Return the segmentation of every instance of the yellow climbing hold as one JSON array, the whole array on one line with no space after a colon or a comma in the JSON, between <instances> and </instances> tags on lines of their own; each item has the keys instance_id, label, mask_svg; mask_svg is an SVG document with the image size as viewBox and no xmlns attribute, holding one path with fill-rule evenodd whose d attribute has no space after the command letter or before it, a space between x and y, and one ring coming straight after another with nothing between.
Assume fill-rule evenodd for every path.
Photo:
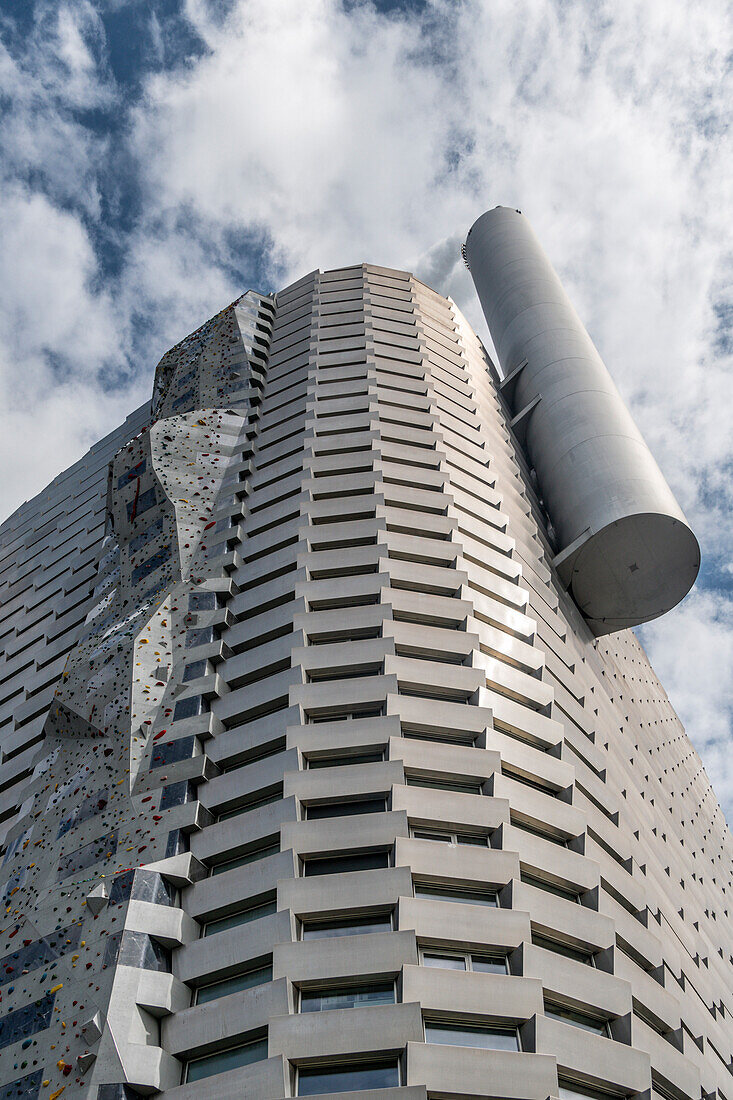
<instances>
[{"instance_id":1,"label":"yellow climbing hold","mask_svg":"<svg viewBox=\"0 0 733 1100\"><path fill-rule=\"evenodd\" d=\"M51 994L55 993L63 987L63 983L59 983L50 989L49 992Z\"/></svg>"}]
</instances>

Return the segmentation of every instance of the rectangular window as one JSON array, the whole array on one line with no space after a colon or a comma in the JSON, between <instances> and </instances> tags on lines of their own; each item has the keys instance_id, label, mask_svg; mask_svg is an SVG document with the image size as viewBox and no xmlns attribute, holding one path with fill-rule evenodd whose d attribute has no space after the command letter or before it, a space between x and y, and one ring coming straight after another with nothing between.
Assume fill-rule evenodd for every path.
<instances>
[{"instance_id":1,"label":"rectangular window","mask_svg":"<svg viewBox=\"0 0 733 1100\"><path fill-rule=\"evenodd\" d=\"M174 400L171 405L172 410L179 410L184 406L193 404L195 395L193 389L189 389Z\"/></svg>"},{"instance_id":2,"label":"rectangular window","mask_svg":"<svg viewBox=\"0 0 733 1100\"><path fill-rule=\"evenodd\" d=\"M305 820L314 820L381 812L386 812L386 796L375 798L305 806Z\"/></svg>"},{"instance_id":3,"label":"rectangular window","mask_svg":"<svg viewBox=\"0 0 733 1100\"><path fill-rule=\"evenodd\" d=\"M131 501L126 504L128 520L132 521L145 512L157 504L156 488L153 486L144 492L139 494Z\"/></svg>"},{"instance_id":4,"label":"rectangular window","mask_svg":"<svg viewBox=\"0 0 733 1100\"><path fill-rule=\"evenodd\" d=\"M205 937L227 930L276 913L276 899L269 900L217 919L206 922L203 933Z\"/></svg>"},{"instance_id":5,"label":"rectangular window","mask_svg":"<svg viewBox=\"0 0 733 1100\"><path fill-rule=\"evenodd\" d=\"M191 1060L187 1063L185 1077L187 1082L193 1082L268 1058L268 1043L265 1037L200 1058Z\"/></svg>"},{"instance_id":6,"label":"rectangular window","mask_svg":"<svg viewBox=\"0 0 733 1100\"><path fill-rule=\"evenodd\" d=\"M134 554L153 539L162 533L163 529L163 517L159 516L156 520L152 521L146 529L130 541L129 548L130 552Z\"/></svg>"},{"instance_id":7,"label":"rectangular window","mask_svg":"<svg viewBox=\"0 0 733 1100\"><path fill-rule=\"evenodd\" d=\"M127 929L106 937L103 961L103 967L118 965L165 973L171 973L171 952L147 934L142 932Z\"/></svg>"},{"instance_id":8,"label":"rectangular window","mask_svg":"<svg viewBox=\"0 0 733 1100\"><path fill-rule=\"evenodd\" d=\"M392 913L385 913L368 916L351 917L321 921L302 922L302 940L308 940L326 938L334 936L346 936L368 934L392 931Z\"/></svg>"},{"instance_id":9,"label":"rectangular window","mask_svg":"<svg viewBox=\"0 0 733 1100\"><path fill-rule=\"evenodd\" d=\"M0 986L16 980L22 972L29 972L53 962L66 953L75 950L79 943L81 932L81 925L75 924L39 939L7 955L0 959Z\"/></svg>"},{"instance_id":10,"label":"rectangular window","mask_svg":"<svg viewBox=\"0 0 733 1100\"><path fill-rule=\"evenodd\" d=\"M567 847L567 841L557 836L538 827L516 819L516 817L511 817L511 823L513 827L530 834L563 847Z\"/></svg>"},{"instance_id":11,"label":"rectangular window","mask_svg":"<svg viewBox=\"0 0 733 1100\"><path fill-rule=\"evenodd\" d=\"M96 863L113 855L117 848L117 830L114 830L62 857L59 861L57 879L61 880L92 866Z\"/></svg>"},{"instance_id":12,"label":"rectangular window","mask_svg":"<svg viewBox=\"0 0 733 1100\"><path fill-rule=\"evenodd\" d=\"M149 558L144 562L132 570L131 579L133 584L137 584L140 580L144 578L167 562L171 556L170 545L165 545L158 550Z\"/></svg>"},{"instance_id":13,"label":"rectangular window","mask_svg":"<svg viewBox=\"0 0 733 1100\"><path fill-rule=\"evenodd\" d=\"M548 881L522 872L520 877L522 882L536 888L555 895L575 903L580 903L580 899L579 894Z\"/></svg>"},{"instance_id":14,"label":"rectangular window","mask_svg":"<svg viewBox=\"0 0 733 1100\"><path fill-rule=\"evenodd\" d=\"M532 944L541 948L558 954L590 966L594 965L592 953L556 940L534 933L532 935Z\"/></svg>"},{"instance_id":15,"label":"rectangular window","mask_svg":"<svg viewBox=\"0 0 733 1100\"><path fill-rule=\"evenodd\" d=\"M40 1091L43 1074L43 1069L38 1069L32 1073L10 1082L0 1087L0 1100L37 1100Z\"/></svg>"},{"instance_id":16,"label":"rectangular window","mask_svg":"<svg viewBox=\"0 0 733 1100\"><path fill-rule=\"evenodd\" d=\"M405 781L407 785L425 788L445 790L449 791L479 795L481 794L481 782L474 783L454 781L454 780L439 778L428 778L411 776L407 776Z\"/></svg>"},{"instance_id":17,"label":"rectangular window","mask_svg":"<svg viewBox=\"0 0 733 1100\"><path fill-rule=\"evenodd\" d=\"M387 852L371 852L351 855L310 859L304 861L304 875L309 876L334 874L389 867L389 857Z\"/></svg>"},{"instance_id":18,"label":"rectangular window","mask_svg":"<svg viewBox=\"0 0 733 1100\"><path fill-rule=\"evenodd\" d=\"M488 1049L516 1051L520 1049L517 1028L482 1027L472 1027L461 1024L453 1024L440 1021L425 1021L425 1038L427 1043Z\"/></svg>"},{"instance_id":19,"label":"rectangular window","mask_svg":"<svg viewBox=\"0 0 733 1100\"><path fill-rule=\"evenodd\" d=\"M346 987L327 990L303 990L300 996L300 1009L301 1013L389 1004L395 1004L395 988L393 980L361 986Z\"/></svg>"},{"instance_id":20,"label":"rectangular window","mask_svg":"<svg viewBox=\"0 0 733 1100\"><path fill-rule=\"evenodd\" d=\"M159 743L153 746L150 765L150 770L193 757L195 737L192 735L174 740Z\"/></svg>"},{"instance_id":21,"label":"rectangular window","mask_svg":"<svg viewBox=\"0 0 733 1100\"><path fill-rule=\"evenodd\" d=\"M196 376L198 372L196 368L194 368L176 380L177 385L180 389L189 382L193 380Z\"/></svg>"},{"instance_id":22,"label":"rectangular window","mask_svg":"<svg viewBox=\"0 0 733 1100\"><path fill-rule=\"evenodd\" d=\"M298 1086L297 1093L298 1097L374 1089L398 1087L400 1083L399 1064L396 1058L381 1061L301 1068L298 1073Z\"/></svg>"},{"instance_id":23,"label":"rectangular window","mask_svg":"<svg viewBox=\"0 0 733 1100\"><path fill-rule=\"evenodd\" d=\"M192 662L186 666L183 676L183 683L188 682L207 675L208 667L208 662L205 659Z\"/></svg>"},{"instance_id":24,"label":"rectangular window","mask_svg":"<svg viewBox=\"0 0 733 1100\"><path fill-rule=\"evenodd\" d=\"M282 800L283 795L281 786L276 791L265 794L251 800L244 804L220 813L216 816L219 822L238 816L242 815L256 808Z\"/></svg>"},{"instance_id":25,"label":"rectangular window","mask_svg":"<svg viewBox=\"0 0 733 1100\"><path fill-rule=\"evenodd\" d=\"M195 799L195 788L189 781L185 780L167 785L163 788L163 792L160 803L160 810L162 810L184 804Z\"/></svg>"},{"instance_id":26,"label":"rectangular window","mask_svg":"<svg viewBox=\"0 0 733 1100\"><path fill-rule=\"evenodd\" d=\"M211 875L218 875L235 868L243 866L259 860L273 854L279 853L280 849L279 841L276 843L267 845L222 863L215 864L211 870Z\"/></svg>"},{"instance_id":27,"label":"rectangular window","mask_svg":"<svg viewBox=\"0 0 733 1100\"><path fill-rule=\"evenodd\" d=\"M480 846L484 847L488 846L488 836L483 834L432 829L413 828L411 834L413 838L447 843Z\"/></svg>"},{"instance_id":28,"label":"rectangular window","mask_svg":"<svg viewBox=\"0 0 733 1100\"><path fill-rule=\"evenodd\" d=\"M256 968L198 988L196 992L195 1004L201 1004L272 981L272 965L262 967Z\"/></svg>"},{"instance_id":29,"label":"rectangular window","mask_svg":"<svg viewBox=\"0 0 733 1100\"><path fill-rule=\"evenodd\" d=\"M608 1021L564 1008L558 1005L546 1002L544 1012L547 1017L608 1038L609 1032Z\"/></svg>"},{"instance_id":30,"label":"rectangular window","mask_svg":"<svg viewBox=\"0 0 733 1100\"><path fill-rule=\"evenodd\" d=\"M201 695L194 695L179 701L175 704L172 721L176 721L199 716L204 713L208 712L208 703Z\"/></svg>"},{"instance_id":31,"label":"rectangular window","mask_svg":"<svg viewBox=\"0 0 733 1100\"><path fill-rule=\"evenodd\" d=\"M117 489L119 489L133 480L143 475L146 471L146 458L143 458L139 463L117 478Z\"/></svg>"},{"instance_id":32,"label":"rectangular window","mask_svg":"<svg viewBox=\"0 0 733 1100\"><path fill-rule=\"evenodd\" d=\"M109 896L109 905L116 905L123 904L132 898L160 905L170 906L175 904L176 898L175 888L156 872L142 869L125 871L115 876L110 887Z\"/></svg>"},{"instance_id":33,"label":"rectangular window","mask_svg":"<svg viewBox=\"0 0 733 1100\"><path fill-rule=\"evenodd\" d=\"M185 638L185 648L190 649L202 645L214 643L215 637L213 625L203 628L187 630Z\"/></svg>"},{"instance_id":34,"label":"rectangular window","mask_svg":"<svg viewBox=\"0 0 733 1100\"><path fill-rule=\"evenodd\" d=\"M58 840L73 827L78 825L102 812L106 807L109 795L107 790L103 789L88 796L74 808L68 818L61 821L56 838Z\"/></svg>"},{"instance_id":35,"label":"rectangular window","mask_svg":"<svg viewBox=\"0 0 733 1100\"><path fill-rule=\"evenodd\" d=\"M48 1028L51 1022L55 998L55 994L48 994L28 1005L10 1012L0 1019L0 1049L22 1039L28 1039L31 1035Z\"/></svg>"},{"instance_id":36,"label":"rectangular window","mask_svg":"<svg viewBox=\"0 0 733 1100\"><path fill-rule=\"evenodd\" d=\"M203 590L196 592L190 594L188 600L188 611L195 612L207 611L216 609L216 592Z\"/></svg>"},{"instance_id":37,"label":"rectangular window","mask_svg":"<svg viewBox=\"0 0 733 1100\"><path fill-rule=\"evenodd\" d=\"M507 959L505 955L476 954L459 952L422 951L422 964L431 967L485 973L507 974L508 970Z\"/></svg>"},{"instance_id":38,"label":"rectangular window","mask_svg":"<svg viewBox=\"0 0 733 1100\"><path fill-rule=\"evenodd\" d=\"M383 751L365 753L335 756L321 757L315 758L310 756L307 760L307 767L310 769L316 769L382 762L384 759L384 755Z\"/></svg>"},{"instance_id":39,"label":"rectangular window","mask_svg":"<svg viewBox=\"0 0 733 1100\"><path fill-rule=\"evenodd\" d=\"M493 907L498 907L498 898L496 892L484 891L478 891L453 887L415 883L415 897L468 904L476 904Z\"/></svg>"}]
</instances>

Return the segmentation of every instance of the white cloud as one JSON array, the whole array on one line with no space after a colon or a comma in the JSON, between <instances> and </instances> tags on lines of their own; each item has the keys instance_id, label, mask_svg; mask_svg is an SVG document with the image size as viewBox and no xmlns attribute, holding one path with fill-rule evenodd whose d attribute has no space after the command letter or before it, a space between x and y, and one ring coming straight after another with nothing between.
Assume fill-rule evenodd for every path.
<instances>
[{"instance_id":1,"label":"white cloud","mask_svg":"<svg viewBox=\"0 0 733 1100\"><path fill-rule=\"evenodd\" d=\"M126 386L114 394L106 393L99 372L108 363L120 361L119 325L111 295L94 290L97 263L88 239L78 219L52 205L45 197L16 188L7 188L0 206L0 287L0 398L3 410L3 430L0 434L0 468L13 474L0 482L0 510L7 514L24 499L31 496L143 400L139 385Z\"/></svg>"}]
</instances>

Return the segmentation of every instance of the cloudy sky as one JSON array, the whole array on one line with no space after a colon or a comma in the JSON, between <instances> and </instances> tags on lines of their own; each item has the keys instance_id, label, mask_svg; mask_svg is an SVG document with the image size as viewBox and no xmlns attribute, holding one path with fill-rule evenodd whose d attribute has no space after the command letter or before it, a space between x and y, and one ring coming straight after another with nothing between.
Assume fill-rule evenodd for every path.
<instances>
[{"instance_id":1,"label":"cloudy sky","mask_svg":"<svg viewBox=\"0 0 733 1100\"><path fill-rule=\"evenodd\" d=\"M0 0L0 399L2 403L0 515L8 515L149 395L153 366L168 347L247 287L271 291L310 270L364 261L406 268L455 299L489 342L459 247L471 222L486 208L505 203L528 214L703 544L703 570L697 588L676 611L643 630L643 640L733 819L733 560L733 417L730 223L733 153L726 122L731 103L730 8L723 0L209 0Z\"/></svg>"}]
</instances>

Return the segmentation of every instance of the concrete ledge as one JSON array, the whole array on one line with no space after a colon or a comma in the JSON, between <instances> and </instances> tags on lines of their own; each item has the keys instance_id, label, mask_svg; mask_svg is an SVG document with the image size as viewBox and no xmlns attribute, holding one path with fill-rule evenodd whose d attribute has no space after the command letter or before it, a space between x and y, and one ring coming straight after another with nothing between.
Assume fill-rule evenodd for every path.
<instances>
[{"instance_id":1,"label":"concrete ledge","mask_svg":"<svg viewBox=\"0 0 733 1100\"><path fill-rule=\"evenodd\" d=\"M184 1084L166 1091L167 1100L241 1100L245 1097L261 1097L270 1100L280 1100L290 1094L285 1079L285 1066L282 1057L274 1057L188 1084Z\"/></svg>"},{"instance_id":2,"label":"concrete ledge","mask_svg":"<svg viewBox=\"0 0 733 1100\"><path fill-rule=\"evenodd\" d=\"M296 1064L344 1055L353 1056L378 1052L401 1053L409 1041L418 1042L422 1039L423 1027L420 1006L416 1004L398 1004L378 1007L356 1008L271 1017L269 1025L269 1051L271 1056L279 1054Z\"/></svg>"},{"instance_id":3,"label":"concrete ledge","mask_svg":"<svg viewBox=\"0 0 733 1100\"><path fill-rule=\"evenodd\" d=\"M425 1084L432 1100L492 1100L496 1098L516 1100L543 1100L557 1092L556 1062L553 1057L534 1054L410 1042L407 1048L407 1085Z\"/></svg>"}]
</instances>

